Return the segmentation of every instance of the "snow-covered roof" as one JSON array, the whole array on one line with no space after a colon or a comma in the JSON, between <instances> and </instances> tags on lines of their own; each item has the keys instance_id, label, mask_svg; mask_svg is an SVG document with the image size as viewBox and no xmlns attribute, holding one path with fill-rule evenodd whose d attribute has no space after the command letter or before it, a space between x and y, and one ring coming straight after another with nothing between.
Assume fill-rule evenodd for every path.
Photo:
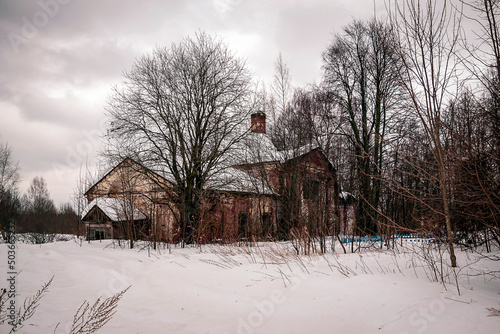
<instances>
[{"instance_id":1,"label":"snow-covered roof","mask_svg":"<svg viewBox=\"0 0 500 334\"><path fill-rule=\"evenodd\" d=\"M282 161L282 154L276 149L269 136L264 133L257 133L249 132L241 142L236 145L233 153L235 157L234 165L250 164L275 161Z\"/></svg>"},{"instance_id":2,"label":"snow-covered roof","mask_svg":"<svg viewBox=\"0 0 500 334\"><path fill-rule=\"evenodd\" d=\"M132 218L134 220L142 220L147 218L144 214L132 205L128 200L121 198L105 198L101 197L95 199L89 203L82 213L82 220L96 205L111 221L124 221Z\"/></svg>"},{"instance_id":3,"label":"snow-covered roof","mask_svg":"<svg viewBox=\"0 0 500 334\"><path fill-rule=\"evenodd\" d=\"M279 152L281 157L281 162L285 162L288 160L296 158L308 153L320 147L307 144L300 147L296 149L292 149Z\"/></svg>"},{"instance_id":4,"label":"snow-covered roof","mask_svg":"<svg viewBox=\"0 0 500 334\"><path fill-rule=\"evenodd\" d=\"M220 191L239 192L273 195L274 193L265 180L261 180L243 171L233 167L229 167L219 172L210 178L207 183L207 188Z\"/></svg>"},{"instance_id":5,"label":"snow-covered roof","mask_svg":"<svg viewBox=\"0 0 500 334\"><path fill-rule=\"evenodd\" d=\"M289 160L299 157L312 151L319 146L305 145L296 149L284 151L278 151L271 140L270 136L265 133L248 132L241 141L237 142L226 154L225 158L220 160L215 172L207 181L206 186L208 189L225 191L240 192L263 194L274 194L272 188L267 184L266 180L244 171L240 167L244 165L249 165L273 162L284 163ZM128 157L123 162L116 166L109 172L95 185L86 192L87 193L120 165L135 164L140 168L151 171L153 176L168 182L175 183L174 178L168 170L166 166L156 161L149 161L144 164L136 162ZM125 204L115 202L120 199L100 198L103 203L98 206L111 218L117 215L109 209L115 207L124 208ZM88 207L88 211L84 212L84 216L92 209ZM107 201L115 201L108 205ZM128 212L132 212L129 208Z\"/></svg>"}]
</instances>

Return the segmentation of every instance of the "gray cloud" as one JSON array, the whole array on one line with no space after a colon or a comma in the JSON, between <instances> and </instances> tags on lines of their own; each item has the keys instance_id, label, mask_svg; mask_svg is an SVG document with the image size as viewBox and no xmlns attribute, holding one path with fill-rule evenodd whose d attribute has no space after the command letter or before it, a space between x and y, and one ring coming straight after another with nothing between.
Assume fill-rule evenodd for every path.
<instances>
[{"instance_id":1,"label":"gray cloud","mask_svg":"<svg viewBox=\"0 0 500 334\"><path fill-rule=\"evenodd\" d=\"M252 1L248 0L138 1L127 0L99 1L46 0L32 1L22 0L16 1L0 0L0 138L9 142L21 164L25 188L33 176L40 175L46 178L55 202L67 202L73 191L80 165L87 160L94 162L101 144L97 138L105 132L101 125L104 119L104 107L112 85L121 82L122 71L130 68L135 58L159 45L168 45L200 30L220 35L237 55L244 58L257 79L268 81L272 78L274 62L280 51L288 63L296 84L301 85L320 79L321 53L329 44L333 31L337 31L354 17L366 18L373 14L373 0L338 1L310 0ZM378 7L383 6L383 0L377 0Z\"/></svg>"}]
</instances>

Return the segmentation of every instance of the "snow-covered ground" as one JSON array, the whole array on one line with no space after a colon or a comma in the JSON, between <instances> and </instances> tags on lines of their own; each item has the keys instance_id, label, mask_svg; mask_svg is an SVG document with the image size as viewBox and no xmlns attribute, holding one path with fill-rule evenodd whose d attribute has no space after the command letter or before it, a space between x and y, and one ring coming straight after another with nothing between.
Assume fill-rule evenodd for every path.
<instances>
[{"instance_id":1,"label":"snow-covered ground","mask_svg":"<svg viewBox=\"0 0 500 334\"><path fill-rule=\"evenodd\" d=\"M177 248L153 251L115 248L110 241L78 244L75 240L41 245L16 244L18 306L53 276L53 281L34 315L25 325L21 333L51 333L59 322L57 333L67 333L76 311L84 300L94 302L99 296L108 297L131 286L119 303L116 315L97 333L500 333L500 316L490 316L489 308L500 309L500 280L482 273L486 271L500 271L500 261L481 260L477 262L474 254L462 252L458 253L460 296L454 286L430 281L434 273L422 258L418 246L412 251L413 244L395 254L390 252L370 252L351 254L295 256L290 244L262 244L257 247L209 246L183 249ZM7 246L2 243L0 264L3 286L7 286L6 278ZM9 325L2 325L0 333L8 333ZM449 275L447 281L455 281L452 272L445 270Z\"/></svg>"}]
</instances>

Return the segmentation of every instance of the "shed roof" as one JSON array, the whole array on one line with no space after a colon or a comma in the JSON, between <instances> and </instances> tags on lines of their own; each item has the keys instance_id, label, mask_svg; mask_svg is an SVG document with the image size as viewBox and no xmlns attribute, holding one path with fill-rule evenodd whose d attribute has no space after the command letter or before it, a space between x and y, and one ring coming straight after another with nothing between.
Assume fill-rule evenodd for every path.
<instances>
[{"instance_id":1,"label":"shed roof","mask_svg":"<svg viewBox=\"0 0 500 334\"><path fill-rule=\"evenodd\" d=\"M121 198L107 198L101 197L95 199L89 203L82 213L82 220L85 220L85 217L89 214L91 210L95 207L99 208L111 221L125 221L130 219L137 220L142 220L147 218L143 213L132 205L128 200Z\"/></svg>"}]
</instances>

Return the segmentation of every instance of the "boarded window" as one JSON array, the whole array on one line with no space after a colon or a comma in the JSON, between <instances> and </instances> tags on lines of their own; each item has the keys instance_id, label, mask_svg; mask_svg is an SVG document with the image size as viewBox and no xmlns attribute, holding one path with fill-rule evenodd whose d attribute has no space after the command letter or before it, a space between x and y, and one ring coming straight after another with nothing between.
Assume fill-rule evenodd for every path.
<instances>
[{"instance_id":1,"label":"boarded window","mask_svg":"<svg viewBox=\"0 0 500 334\"><path fill-rule=\"evenodd\" d=\"M304 183L303 184L303 199L308 200L314 200L318 199L319 195L320 187L320 181L312 179L306 179Z\"/></svg>"}]
</instances>

